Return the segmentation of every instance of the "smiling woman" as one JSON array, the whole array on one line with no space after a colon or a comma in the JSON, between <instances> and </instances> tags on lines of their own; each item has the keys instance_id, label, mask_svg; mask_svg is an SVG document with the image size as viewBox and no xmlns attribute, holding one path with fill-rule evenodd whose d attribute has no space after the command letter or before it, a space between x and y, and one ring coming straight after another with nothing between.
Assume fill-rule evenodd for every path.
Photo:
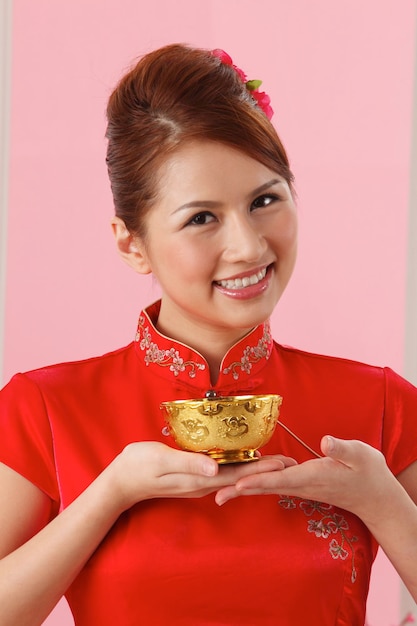
<instances>
[{"instance_id":1,"label":"smiling woman","mask_svg":"<svg viewBox=\"0 0 417 626\"><path fill-rule=\"evenodd\" d=\"M115 218L114 227L119 248L123 257L139 273L153 272L164 292L158 318L158 330L176 340L192 346L207 357L213 384L217 380L220 364L227 350L252 329L270 317L288 282L295 262L297 225L296 212L289 185L285 179L276 177L276 173L246 154L219 142L193 141L176 150L168 159L161 170L153 207L146 216L140 228L146 232L144 237L131 235L120 218Z\"/></svg>"},{"instance_id":2,"label":"smiling woman","mask_svg":"<svg viewBox=\"0 0 417 626\"><path fill-rule=\"evenodd\" d=\"M3 626L40 624L63 594L67 596L77 626L150 623L157 625L312 624L316 626L363 626L371 566L380 542L410 590L417 597L416 561L417 557L417 389L389 369L313 354L279 345L271 336L269 320L292 275L297 249L297 218L293 195L293 178L284 148L268 118L272 110L266 94L257 94L227 54L172 44L146 55L121 80L108 101L107 160L115 206L113 228L119 253L138 274L154 273L161 285L162 297L140 313L134 343L98 358L52 366L15 376L0 394L0 440L0 600ZM282 395L281 417L286 427L277 429L254 462L221 465L209 456L176 448L165 427L160 407L166 401L243 396ZM236 417L239 428L246 428L244 415ZM189 429L197 437L202 424Z\"/></svg>"}]
</instances>

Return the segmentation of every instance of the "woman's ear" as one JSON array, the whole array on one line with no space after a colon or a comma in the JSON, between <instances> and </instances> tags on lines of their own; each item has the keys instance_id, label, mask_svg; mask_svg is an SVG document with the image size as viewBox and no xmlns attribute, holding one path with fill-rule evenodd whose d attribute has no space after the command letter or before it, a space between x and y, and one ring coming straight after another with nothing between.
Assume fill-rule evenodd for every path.
<instances>
[{"instance_id":1,"label":"woman's ear","mask_svg":"<svg viewBox=\"0 0 417 626\"><path fill-rule=\"evenodd\" d=\"M116 216L112 219L111 224L117 247L119 253L126 263L130 266L137 272L141 274L148 274L152 272L149 260L143 242L136 236L132 235L121 218Z\"/></svg>"}]
</instances>

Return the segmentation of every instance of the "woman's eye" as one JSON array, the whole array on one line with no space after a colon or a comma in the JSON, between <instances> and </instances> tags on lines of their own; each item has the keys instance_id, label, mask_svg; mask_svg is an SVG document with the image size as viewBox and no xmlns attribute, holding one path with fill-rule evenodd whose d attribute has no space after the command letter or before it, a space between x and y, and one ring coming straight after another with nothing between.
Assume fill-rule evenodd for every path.
<instances>
[{"instance_id":1,"label":"woman's eye","mask_svg":"<svg viewBox=\"0 0 417 626\"><path fill-rule=\"evenodd\" d=\"M265 194L261 196L260 196L253 201L251 205L251 209L256 209L265 207L278 200L277 196L273 194Z\"/></svg>"},{"instance_id":2,"label":"woman's eye","mask_svg":"<svg viewBox=\"0 0 417 626\"><path fill-rule=\"evenodd\" d=\"M213 215L209 212L203 212L196 214L188 223L188 224L193 225L203 225L207 224L215 219Z\"/></svg>"}]
</instances>

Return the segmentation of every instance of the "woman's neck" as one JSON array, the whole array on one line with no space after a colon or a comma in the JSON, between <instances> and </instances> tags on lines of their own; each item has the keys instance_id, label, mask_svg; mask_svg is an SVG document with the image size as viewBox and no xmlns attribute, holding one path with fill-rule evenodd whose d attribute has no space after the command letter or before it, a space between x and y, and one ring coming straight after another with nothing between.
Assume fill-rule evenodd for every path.
<instances>
[{"instance_id":1,"label":"woman's neck","mask_svg":"<svg viewBox=\"0 0 417 626\"><path fill-rule=\"evenodd\" d=\"M253 329L226 328L208 327L203 324L190 324L189 320L184 320L184 323L178 323L173 324L169 317L165 316L161 308L160 314L156 323L157 330L164 335L169 337L176 341L183 343L199 353L204 357L208 364L210 373L210 378L213 385L217 382L222 361L228 350L250 332Z\"/></svg>"}]
</instances>

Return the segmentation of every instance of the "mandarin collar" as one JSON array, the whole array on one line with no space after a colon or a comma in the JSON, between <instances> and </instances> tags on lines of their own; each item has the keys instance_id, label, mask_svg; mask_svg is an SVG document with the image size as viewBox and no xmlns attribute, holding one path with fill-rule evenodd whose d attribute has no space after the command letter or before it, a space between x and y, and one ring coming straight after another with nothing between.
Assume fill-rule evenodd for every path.
<instances>
[{"instance_id":1,"label":"mandarin collar","mask_svg":"<svg viewBox=\"0 0 417 626\"><path fill-rule=\"evenodd\" d=\"M227 389L237 385L241 387L247 385L252 377L258 373L266 364L272 352L273 342L268 321L256 327L229 349L222 360L219 377L215 386L211 385L209 367L207 361L200 353L185 344L174 340L160 333L156 328L161 303L159 299L140 313L135 340L136 353L146 366L150 368L155 374L173 383L182 383L188 387L193 387L201 389Z\"/></svg>"}]
</instances>

